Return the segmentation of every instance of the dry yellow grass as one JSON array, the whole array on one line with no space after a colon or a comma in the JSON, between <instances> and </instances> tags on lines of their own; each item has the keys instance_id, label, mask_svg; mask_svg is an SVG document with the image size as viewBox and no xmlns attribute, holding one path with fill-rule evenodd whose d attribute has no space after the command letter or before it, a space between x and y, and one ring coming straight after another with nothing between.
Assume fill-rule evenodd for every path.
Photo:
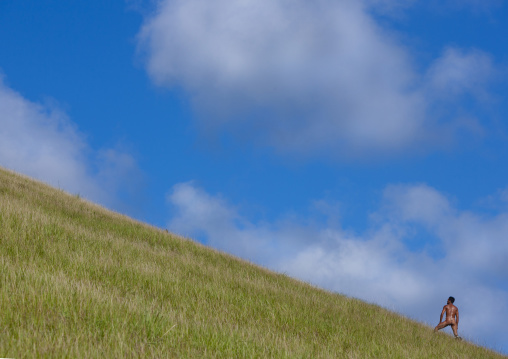
<instances>
[{"instance_id":1,"label":"dry yellow grass","mask_svg":"<svg viewBox=\"0 0 508 359\"><path fill-rule=\"evenodd\" d=\"M501 358L501 354L464 342L458 342L444 334L433 334L432 329L376 306L316 288L283 275L275 273L115 213L20 175L0 169L0 357L43 357L102 358L145 357L172 358L437 358Z\"/></svg>"}]
</instances>

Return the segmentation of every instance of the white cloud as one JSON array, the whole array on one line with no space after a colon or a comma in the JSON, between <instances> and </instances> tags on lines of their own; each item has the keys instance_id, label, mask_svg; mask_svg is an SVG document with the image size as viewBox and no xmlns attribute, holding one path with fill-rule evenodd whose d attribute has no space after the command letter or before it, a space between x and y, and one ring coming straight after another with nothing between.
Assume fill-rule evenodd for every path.
<instances>
[{"instance_id":1,"label":"white cloud","mask_svg":"<svg viewBox=\"0 0 508 359\"><path fill-rule=\"evenodd\" d=\"M58 107L31 102L9 87L0 78L0 165L43 181L72 193L77 194L107 206L118 208L120 204L117 195L139 180L140 174L134 159L128 154L114 149L92 150L87 144L84 136Z\"/></svg>"},{"instance_id":2,"label":"white cloud","mask_svg":"<svg viewBox=\"0 0 508 359\"><path fill-rule=\"evenodd\" d=\"M170 229L187 236L202 235L209 245L331 290L379 304L435 326L442 307L449 295L455 296L462 315L459 330L466 337L497 349L508 350L508 344L502 334L506 332L506 321L498 318L508 318L508 268L506 262L508 255L508 243L505 239L508 228L508 212L487 217L456 209L445 195L426 185L390 186L385 191L383 204L376 214L374 223L363 234L357 235L344 230L340 226L296 219L256 224L239 214L239 210L220 197L211 196L191 183L184 183L174 187L168 198L176 213L168 225ZM428 249L437 241L440 252L436 254ZM413 245L415 239L419 245L416 249Z\"/></svg>"},{"instance_id":3,"label":"white cloud","mask_svg":"<svg viewBox=\"0 0 508 359\"><path fill-rule=\"evenodd\" d=\"M225 0L162 0L154 14L147 18L139 34L139 43L146 56L147 69L154 82L164 86L181 86L191 95L205 133L215 130L226 130L244 139L272 146L281 151L302 154L330 152L337 156L388 153L427 144L427 149L436 139L434 133L443 133L441 121L448 121L447 117L437 119L427 113L437 99L425 81L441 91L452 89L456 92L471 90L473 85L482 84L490 69L488 59L480 53L470 54L451 49L432 66L429 75L419 74L413 69L409 53L393 36L378 25L366 10L370 7L394 8L408 6L408 1L378 1L322 0L318 1L246 0L233 2ZM456 126L444 135L442 142L450 141L458 130ZM482 65L482 69L474 68L472 78L467 71L477 64ZM452 65L462 65L459 70Z\"/></svg>"},{"instance_id":4,"label":"white cloud","mask_svg":"<svg viewBox=\"0 0 508 359\"><path fill-rule=\"evenodd\" d=\"M364 0L365 5L369 8L374 10L379 13L383 15L394 15L399 16L405 10L413 5L417 0Z\"/></svg>"},{"instance_id":5,"label":"white cloud","mask_svg":"<svg viewBox=\"0 0 508 359\"><path fill-rule=\"evenodd\" d=\"M508 202L508 188L506 188L500 191L500 199L505 202Z\"/></svg>"},{"instance_id":6,"label":"white cloud","mask_svg":"<svg viewBox=\"0 0 508 359\"><path fill-rule=\"evenodd\" d=\"M362 0L368 10L372 10L376 13L384 16L388 16L403 19L406 11L411 8L415 9L416 8L418 12L426 11L430 11L431 14L443 14L463 9L477 15L484 15L490 13L503 5L503 0L428 0L424 2L413 0Z\"/></svg>"},{"instance_id":7,"label":"white cloud","mask_svg":"<svg viewBox=\"0 0 508 359\"><path fill-rule=\"evenodd\" d=\"M468 93L480 98L486 97L485 89L486 85L495 71L492 61L488 54L478 50L465 51L453 48L447 48L442 57L436 60L428 71L428 83L430 87L429 91L436 92L439 97L445 96L448 98L453 98Z\"/></svg>"}]
</instances>

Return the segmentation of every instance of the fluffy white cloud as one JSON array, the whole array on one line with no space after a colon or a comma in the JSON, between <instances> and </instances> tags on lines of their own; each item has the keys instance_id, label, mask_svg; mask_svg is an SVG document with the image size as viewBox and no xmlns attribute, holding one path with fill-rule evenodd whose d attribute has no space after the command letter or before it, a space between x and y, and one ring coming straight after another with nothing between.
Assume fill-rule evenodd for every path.
<instances>
[{"instance_id":1,"label":"fluffy white cloud","mask_svg":"<svg viewBox=\"0 0 508 359\"><path fill-rule=\"evenodd\" d=\"M154 14L147 19L139 35L140 48L145 52L148 72L156 83L166 86L182 86L192 97L205 131L224 129L244 138L285 151L305 154L331 151L340 156L352 156L367 153L391 152L414 147L435 140L431 135L441 128L440 120L449 121L428 114L428 109L437 98L426 82L443 91L450 89L459 92L481 82L490 69L484 57L450 50L433 65L428 76L420 75L413 69L408 52L368 14L368 7L389 8L407 6L408 1L378 1L322 0L318 1L246 0L233 2L226 0L161 0ZM481 71L475 68L474 80L466 73L477 61L483 66ZM453 138L455 133L448 131L447 136ZM453 68L457 64L463 66L458 70Z\"/></svg>"},{"instance_id":2,"label":"fluffy white cloud","mask_svg":"<svg viewBox=\"0 0 508 359\"><path fill-rule=\"evenodd\" d=\"M140 179L140 173L134 159L128 154L114 149L92 150L76 127L58 107L31 102L10 88L0 78L0 165L4 167L33 177L70 192L75 193L110 207L120 208L118 194L123 191L128 191L130 186Z\"/></svg>"},{"instance_id":3,"label":"fluffy white cloud","mask_svg":"<svg viewBox=\"0 0 508 359\"><path fill-rule=\"evenodd\" d=\"M457 210L443 194L425 185L401 186L389 186L385 191L383 204L374 217L372 226L359 235L347 232L339 226L325 225L297 220L286 220L273 223L252 223L221 197L212 196L190 183L175 185L168 199L176 211L168 226L172 230L187 236L201 235L209 245L310 282L322 287L379 304L435 326L442 307L449 295L455 296L461 312L460 332L466 337L492 347L508 349L508 344L502 333L506 332L506 323L495 319L508 317L508 264L508 243L505 239L508 228L508 211L489 218L469 212Z\"/></svg>"},{"instance_id":4,"label":"fluffy white cloud","mask_svg":"<svg viewBox=\"0 0 508 359\"><path fill-rule=\"evenodd\" d=\"M429 91L436 92L439 97L445 96L448 98L453 98L468 93L480 97L485 97L485 87L487 82L494 73L494 67L490 58L487 54L477 50L467 52L452 48L446 49L442 57L434 62L428 72L428 79Z\"/></svg>"},{"instance_id":5,"label":"fluffy white cloud","mask_svg":"<svg viewBox=\"0 0 508 359\"><path fill-rule=\"evenodd\" d=\"M367 8L371 9L384 15L395 15L399 16L404 10L413 5L417 1L413 0L363 0Z\"/></svg>"}]
</instances>

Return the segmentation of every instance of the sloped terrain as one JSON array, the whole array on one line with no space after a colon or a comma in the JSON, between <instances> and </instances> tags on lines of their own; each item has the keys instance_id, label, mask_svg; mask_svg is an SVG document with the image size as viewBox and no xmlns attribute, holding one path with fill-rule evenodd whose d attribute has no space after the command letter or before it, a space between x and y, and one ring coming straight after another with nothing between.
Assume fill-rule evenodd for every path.
<instances>
[{"instance_id":1,"label":"sloped terrain","mask_svg":"<svg viewBox=\"0 0 508 359\"><path fill-rule=\"evenodd\" d=\"M278 274L164 231L133 220L31 179L0 168L0 357L23 357L121 358L125 357L238 358L502 358L499 354L465 342L459 342L444 333L434 334L431 328L376 306L316 288L283 275Z\"/></svg>"}]
</instances>

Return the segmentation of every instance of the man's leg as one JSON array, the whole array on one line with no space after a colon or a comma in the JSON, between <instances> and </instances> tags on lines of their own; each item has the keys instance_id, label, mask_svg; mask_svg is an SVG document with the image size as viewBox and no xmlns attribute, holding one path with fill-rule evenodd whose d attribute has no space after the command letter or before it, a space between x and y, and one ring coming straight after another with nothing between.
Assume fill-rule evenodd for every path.
<instances>
[{"instance_id":1,"label":"man's leg","mask_svg":"<svg viewBox=\"0 0 508 359\"><path fill-rule=\"evenodd\" d=\"M458 336L457 331L457 325L456 323L452 323L451 325L453 332L456 338Z\"/></svg>"},{"instance_id":2,"label":"man's leg","mask_svg":"<svg viewBox=\"0 0 508 359\"><path fill-rule=\"evenodd\" d=\"M434 332L436 332L441 329L442 329L451 324L451 323L447 322L449 321L445 321L440 323L435 327Z\"/></svg>"},{"instance_id":3,"label":"man's leg","mask_svg":"<svg viewBox=\"0 0 508 359\"><path fill-rule=\"evenodd\" d=\"M457 333L458 329L458 325L455 323L453 323L451 324L454 335L456 339L461 339L461 337L457 335L459 334Z\"/></svg>"}]
</instances>

